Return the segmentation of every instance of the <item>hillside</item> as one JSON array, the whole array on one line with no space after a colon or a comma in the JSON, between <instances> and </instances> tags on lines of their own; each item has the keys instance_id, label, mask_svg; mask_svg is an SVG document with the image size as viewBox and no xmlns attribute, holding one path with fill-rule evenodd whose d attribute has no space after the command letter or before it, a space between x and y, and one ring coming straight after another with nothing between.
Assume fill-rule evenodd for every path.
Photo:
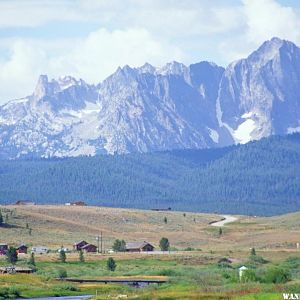
<instances>
[{"instance_id":1,"label":"hillside","mask_svg":"<svg viewBox=\"0 0 300 300\"><path fill-rule=\"evenodd\" d=\"M63 203L76 200L83 200L92 205L138 208L165 208L170 207L174 210L180 210L261 215L282 214L286 212L296 211L300 209L300 133L288 136L275 136L244 145L220 149L202 150L185 150L145 154L131 154L125 155L85 157L57 159L0 161L0 203L9 204L21 199L27 199L35 201L40 204L49 203Z\"/></svg>"},{"instance_id":2,"label":"hillside","mask_svg":"<svg viewBox=\"0 0 300 300\"><path fill-rule=\"evenodd\" d=\"M300 231L299 226L299 213L264 218L254 217L237 216L238 220L223 227L223 237L218 236L219 229L208 224L212 221L222 219L219 215L182 212L162 212L127 209L96 207L75 207L42 205L29 207L7 206L1 208L4 216L8 215L8 225L0 228L1 242L16 244L23 242L29 245L46 245L52 249L56 249L62 245L71 248L74 242L84 239L91 243L97 244L95 238L102 230L103 236L103 249L110 249L114 239L118 238L128 241L141 241L145 240L152 243L157 247L162 236L168 237L172 246L182 250L189 247L206 251L214 250L219 252L231 250L249 253L249 247L255 246L256 249L272 251L277 249L278 251L287 250L291 251L295 250ZM30 235L27 226L32 229ZM167 217L167 223L164 222L164 217Z\"/></svg>"}]
</instances>

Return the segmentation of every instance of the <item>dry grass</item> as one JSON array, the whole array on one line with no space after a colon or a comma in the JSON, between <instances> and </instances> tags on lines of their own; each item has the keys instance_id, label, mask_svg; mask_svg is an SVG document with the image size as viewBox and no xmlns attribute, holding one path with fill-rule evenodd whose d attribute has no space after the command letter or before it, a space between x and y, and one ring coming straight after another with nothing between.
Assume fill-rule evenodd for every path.
<instances>
[{"instance_id":1,"label":"dry grass","mask_svg":"<svg viewBox=\"0 0 300 300\"><path fill-rule=\"evenodd\" d=\"M95 236L103 232L104 249L110 248L114 239L118 238L128 241L139 241L146 240L157 246L160 238L164 236L169 238L171 245L181 249L188 247L200 248L206 253L216 252L220 255L229 255L233 250L236 257L243 257L248 252L250 247L254 247L259 250L272 253L276 252L283 256L289 256L296 252L300 252L295 249L296 242L300 242L300 213L296 213L272 218L259 218L240 216L238 221L224 227L222 237L218 236L218 228L211 227L208 223L221 217L212 214L188 213L168 211L162 212L139 210L96 207L37 206L6 206L1 208L4 215L8 214L8 222L11 226L4 228L0 228L0 242L6 242L10 244L16 244L23 242L29 245L45 245L54 249L61 246L72 247L73 242L84 239L91 243L96 243ZM31 235L26 227L26 223L33 230ZM168 221L166 225L164 222L164 216Z\"/></svg>"}]
</instances>

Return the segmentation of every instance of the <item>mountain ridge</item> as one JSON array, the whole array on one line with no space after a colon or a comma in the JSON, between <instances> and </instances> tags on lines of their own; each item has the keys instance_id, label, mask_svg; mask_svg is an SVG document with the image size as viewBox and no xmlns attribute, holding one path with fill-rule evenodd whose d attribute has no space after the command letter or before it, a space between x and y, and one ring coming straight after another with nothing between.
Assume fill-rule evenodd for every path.
<instances>
[{"instance_id":1,"label":"mountain ridge","mask_svg":"<svg viewBox=\"0 0 300 300\"><path fill-rule=\"evenodd\" d=\"M121 68L98 84L92 85L82 80L67 76L49 80L47 75L41 75L32 95L6 103L0 107L0 157L12 159L31 156L40 157L56 157L105 154L118 154L136 152L147 152L177 149L192 149L222 147L237 143L245 143L275 134L286 134L300 131L300 50L295 44L274 37L263 44L246 58L233 62L225 69L213 63L204 61L187 66L174 61L160 68L156 68L148 63L138 68L132 68L127 65Z\"/></svg>"}]
</instances>

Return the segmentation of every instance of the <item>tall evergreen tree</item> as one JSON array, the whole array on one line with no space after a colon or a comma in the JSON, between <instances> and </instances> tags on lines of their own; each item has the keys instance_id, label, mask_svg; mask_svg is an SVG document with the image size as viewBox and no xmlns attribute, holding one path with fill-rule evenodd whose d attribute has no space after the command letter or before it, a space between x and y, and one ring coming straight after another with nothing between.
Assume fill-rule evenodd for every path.
<instances>
[{"instance_id":1,"label":"tall evergreen tree","mask_svg":"<svg viewBox=\"0 0 300 300\"><path fill-rule=\"evenodd\" d=\"M29 265L33 266L37 265L35 263L35 256L33 252L32 252L29 259L28 263Z\"/></svg>"},{"instance_id":2,"label":"tall evergreen tree","mask_svg":"<svg viewBox=\"0 0 300 300\"><path fill-rule=\"evenodd\" d=\"M63 248L61 248L59 254L59 261L61 261L63 263L67 262L66 261L66 254Z\"/></svg>"},{"instance_id":3,"label":"tall evergreen tree","mask_svg":"<svg viewBox=\"0 0 300 300\"><path fill-rule=\"evenodd\" d=\"M1 209L0 212L0 227L3 223L3 217Z\"/></svg>"},{"instance_id":4,"label":"tall evergreen tree","mask_svg":"<svg viewBox=\"0 0 300 300\"><path fill-rule=\"evenodd\" d=\"M85 262L84 254L82 250L83 249L80 249L79 254L79 260L81 263Z\"/></svg>"},{"instance_id":5,"label":"tall evergreen tree","mask_svg":"<svg viewBox=\"0 0 300 300\"><path fill-rule=\"evenodd\" d=\"M113 271L115 271L117 265L116 264L115 260L111 257L107 260L107 266L108 270Z\"/></svg>"},{"instance_id":6,"label":"tall evergreen tree","mask_svg":"<svg viewBox=\"0 0 300 300\"><path fill-rule=\"evenodd\" d=\"M16 248L12 247L9 247L9 248L6 254L7 261L12 264L15 264L18 260L18 254Z\"/></svg>"},{"instance_id":7,"label":"tall evergreen tree","mask_svg":"<svg viewBox=\"0 0 300 300\"><path fill-rule=\"evenodd\" d=\"M162 238L161 239L159 243L160 249L163 251L168 251L170 247L170 244L168 239L164 237Z\"/></svg>"}]
</instances>

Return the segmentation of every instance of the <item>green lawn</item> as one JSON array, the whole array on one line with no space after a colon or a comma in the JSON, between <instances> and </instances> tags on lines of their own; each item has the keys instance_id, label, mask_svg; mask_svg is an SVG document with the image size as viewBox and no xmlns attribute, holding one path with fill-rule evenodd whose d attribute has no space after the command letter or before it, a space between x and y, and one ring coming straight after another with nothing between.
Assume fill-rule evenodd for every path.
<instances>
[{"instance_id":1,"label":"green lawn","mask_svg":"<svg viewBox=\"0 0 300 300\"><path fill-rule=\"evenodd\" d=\"M63 263L54 260L50 261L40 261L36 263L37 272L33 274L0 275L0 299L6 299L20 296L26 298L33 297L90 294L96 295L96 289L98 294L97 299L116 299L120 296L125 295L130 299L170 300L175 299L202 299L211 300L215 299L242 300L273 300L282 299L282 292L300 292L300 258L292 258L282 262L277 268L284 267L291 269L291 279L285 284L259 281L257 278L240 284L238 277L238 265L229 266L225 265L220 266L214 262L207 264L198 264L193 261L178 259L176 255L161 259L150 257L131 259L116 259L117 267L114 273L106 269L106 260L95 260L82 263L74 261ZM117 276L135 276L139 277L156 276L167 276L169 280L167 284L149 286L144 288L138 289L124 285L110 284L84 284L70 283L56 280L61 269L66 270L68 277L93 278ZM252 262L254 271L262 277L269 268L276 266L271 262L261 264ZM17 265L26 265L26 260L20 260ZM2 265L8 264L1 260Z\"/></svg>"}]
</instances>

